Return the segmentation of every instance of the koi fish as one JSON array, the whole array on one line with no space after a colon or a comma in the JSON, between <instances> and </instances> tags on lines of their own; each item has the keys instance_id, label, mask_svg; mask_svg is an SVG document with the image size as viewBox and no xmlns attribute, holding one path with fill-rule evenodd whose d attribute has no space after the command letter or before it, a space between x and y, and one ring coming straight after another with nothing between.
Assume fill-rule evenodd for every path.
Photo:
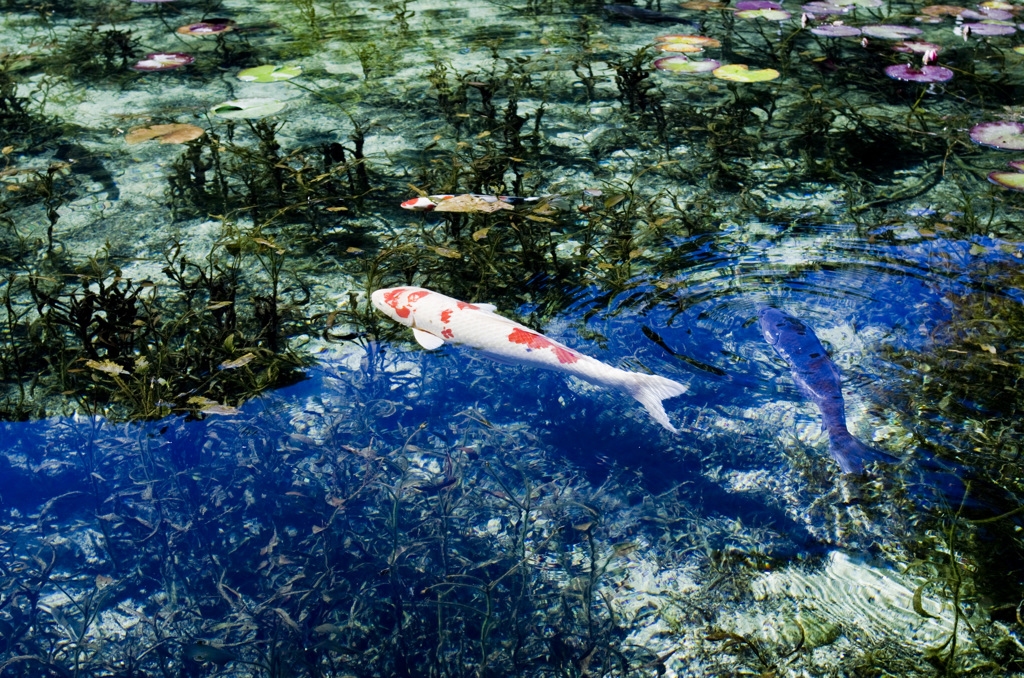
<instances>
[{"instance_id":1,"label":"koi fish","mask_svg":"<svg viewBox=\"0 0 1024 678\"><path fill-rule=\"evenodd\" d=\"M801 392L817 406L829 435L829 449L831 455L839 465L843 473L861 473L866 464L877 460L895 464L898 460L890 455L867 446L852 436L846 426L844 402L842 394L840 372L811 328L798 319L772 307L762 307L758 313L760 330L764 338L789 365L793 378Z\"/></svg>"},{"instance_id":2,"label":"koi fish","mask_svg":"<svg viewBox=\"0 0 1024 678\"><path fill-rule=\"evenodd\" d=\"M469 347L498 362L541 368L571 375L596 386L622 391L639 401L657 422L673 433L678 433L665 412L662 400L686 393L687 386L664 377L618 369L577 351L498 314L492 304L469 304L427 289L416 287L378 289L371 294L371 302L381 312L395 321L412 328L415 340L425 349L434 350L447 343Z\"/></svg>"},{"instance_id":3,"label":"koi fish","mask_svg":"<svg viewBox=\"0 0 1024 678\"><path fill-rule=\"evenodd\" d=\"M499 209L510 209L514 207L538 204L542 201L554 202L559 196L540 196L534 197L502 196L479 194L439 194L419 197L402 202L400 206L405 209L416 211L432 211L436 209L440 211L493 211ZM453 210L445 210L448 204L454 205L460 201L467 204L463 209ZM446 203L446 201L455 201L455 203Z\"/></svg>"}]
</instances>

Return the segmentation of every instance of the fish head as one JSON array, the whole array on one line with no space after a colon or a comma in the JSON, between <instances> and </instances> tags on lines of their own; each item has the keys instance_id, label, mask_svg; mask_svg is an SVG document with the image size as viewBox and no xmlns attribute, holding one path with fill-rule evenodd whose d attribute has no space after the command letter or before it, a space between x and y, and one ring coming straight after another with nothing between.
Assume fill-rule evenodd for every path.
<instances>
[{"instance_id":1,"label":"fish head","mask_svg":"<svg viewBox=\"0 0 1024 678\"><path fill-rule=\"evenodd\" d=\"M400 206L405 209L415 211L426 211L433 210L436 205L434 201L427 197L419 197L402 202Z\"/></svg>"},{"instance_id":2,"label":"fish head","mask_svg":"<svg viewBox=\"0 0 1024 678\"><path fill-rule=\"evenodd\" d=\"M376 309L393 320L411 328L414 324L414 314L417 302L424 297L431 294L430 290L418 287L397 287L378 289L371 294L371 302Z\"/></svg>"},{"instance_id":3,"label":"fish head","mask_svg":"<svg viewBox=\"0 0 1024 678\"><path fill-rule=\"evenodd\" d=\"M782 333L796 329L791 324L796 323L802 327L802 323L778 309L770 306L763 306L758 311L758 320L760 330L764 338L769 344L774 346L778 343Z\"/></svg>"}]
</instances>

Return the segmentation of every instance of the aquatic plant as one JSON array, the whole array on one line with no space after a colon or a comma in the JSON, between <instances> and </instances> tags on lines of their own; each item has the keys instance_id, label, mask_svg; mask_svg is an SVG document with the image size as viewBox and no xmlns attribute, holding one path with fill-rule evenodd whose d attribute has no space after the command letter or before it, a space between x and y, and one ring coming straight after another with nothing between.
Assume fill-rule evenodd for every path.
<instances>
[{"instance_id":1,"label":"aquatic plant","mask_svg":"<svg viewBox=\"0 0 1024 678\"><path fill-rule=\"evenodd\" d=\"M621 101L628 106L629 112L645 112L651 107L658 106L654 93L656 86L655 82L649 80L650 73L648 65L652 60L650 54L646 48L641 48L631 54L609 64L615 73L615 83L618 89Z\"/></svg>"},{"instance_id":2,"label":"aquatic plant","mask_svg":"<svg viewBox=\"0 0 1024 678\"><path fill-rule=\"evenodd\" d=\"M129 30L122 30L115 28L101 28L95 24L85 27L76 27L51 58L47 59L47 70L53 73L73 78L93 81L120 75L133 63L140 48L140 40Z\"/></svg>"},{"instance_id":3,"label":"aquatic plant","mask_svg":"<svg viewBox=\"0 0 1024 678\"><path fill-rule=\"evenodd\" d=\"M19 91L19 81L15 76L20 60L18 55L2 53L0 57L0 148L16 143L30 148L51 138L58 133L58 121L45 113L45 91L49 84L44 80L33 86ZM38 102L33 98L43 93Z\"/></svg>"}]
</instances>

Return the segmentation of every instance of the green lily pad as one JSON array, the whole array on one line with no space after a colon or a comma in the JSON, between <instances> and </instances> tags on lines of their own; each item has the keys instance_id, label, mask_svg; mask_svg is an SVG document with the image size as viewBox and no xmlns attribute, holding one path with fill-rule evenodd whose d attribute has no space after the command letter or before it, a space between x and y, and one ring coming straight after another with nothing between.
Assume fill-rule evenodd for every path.
<instances>
[{"instance_id":1,"label":"green lily pad","mask_svg":"<svg viewBox=\"0 0 1024 678\"><path fill-rule=\"evenodd\" d=\"M276 82L293 78L301 74L301 67L293 66L277 66L269 64L245 69L239 72L237 76L241 81L263 83Z\"/></svg>"},{"instance_id":2,"label":"green lily pad","mask_svg":"<svg viewBox=\"0 0 1024 678\"><path fill-rule=\"evenodd\" d=\"M686 74L708 72L720 67L720 62L713 60L694 60L681 56L667 57L655 60L653 64L656 69L673 73L681 73Z\"/></svg>"},{"instance_id":3,"label":"green lily pad","mask_svg":"<svg viewBox=\"0 0 1024 678\"><path fill-rule=\"evenodd\" d=\"M1024 191L1024 173L1018 172L993 172L988 175L989 181L1009 189L1020 191Z\"/></svg>"},{"instance_id":4,"label":"green lily pad","mask_svg":"<svg viewBox=\"0 0 1024 678\"><path fill-rule=\"evenodd\" d=\"M230 119L251 119L264 117L278 112L284 108L285 104L275 99L263 98L247 98L227 101L213 107L210 112L215 115Z\"/></svg>"},{"instance_id":5,"label":"green lily pad","mask_svg":"<svg viewBox=\"0 0 1024 678\"><path fill-rule=\"evenodd\" d=\"M771 21L784 21L788 19L792 16L789 12L779 9L774 9L767 8L763 9L752 9L735 12L735 16L746 19L755 19L759 18Z\"/></svg>"},{"instance_id":6,"label":"green lily pad","mask_svg":"<svg viewBox=\"0 0 1024 678\"><path fill-rule=\"evenodd\" d=\"M751 82L760 82L772 80L777 78L781 75L777 70L771 69L749 70L748 66L744 64L729 64L716 69L711 73L717 78L730 81L750 83Z\"/></svg>"}]
</instances>

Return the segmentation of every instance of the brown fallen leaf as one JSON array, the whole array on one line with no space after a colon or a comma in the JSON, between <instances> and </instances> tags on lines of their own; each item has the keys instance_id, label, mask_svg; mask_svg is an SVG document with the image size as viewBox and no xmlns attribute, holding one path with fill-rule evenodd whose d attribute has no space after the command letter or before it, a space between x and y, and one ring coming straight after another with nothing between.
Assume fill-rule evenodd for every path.
<instances>
[{"instance_id":1,"label":"brown fallen leaf","mask_svg":"<svg viewBox=\"0 0 1024 678\"><path fill-rule=\"evenodd\" d=\"M162 124L132 129L125 136L126 143L132 145L153 139L157 139L163 144L181 144L198 138L206 132L193 124Z\"/></svg>"}]
</instances>

